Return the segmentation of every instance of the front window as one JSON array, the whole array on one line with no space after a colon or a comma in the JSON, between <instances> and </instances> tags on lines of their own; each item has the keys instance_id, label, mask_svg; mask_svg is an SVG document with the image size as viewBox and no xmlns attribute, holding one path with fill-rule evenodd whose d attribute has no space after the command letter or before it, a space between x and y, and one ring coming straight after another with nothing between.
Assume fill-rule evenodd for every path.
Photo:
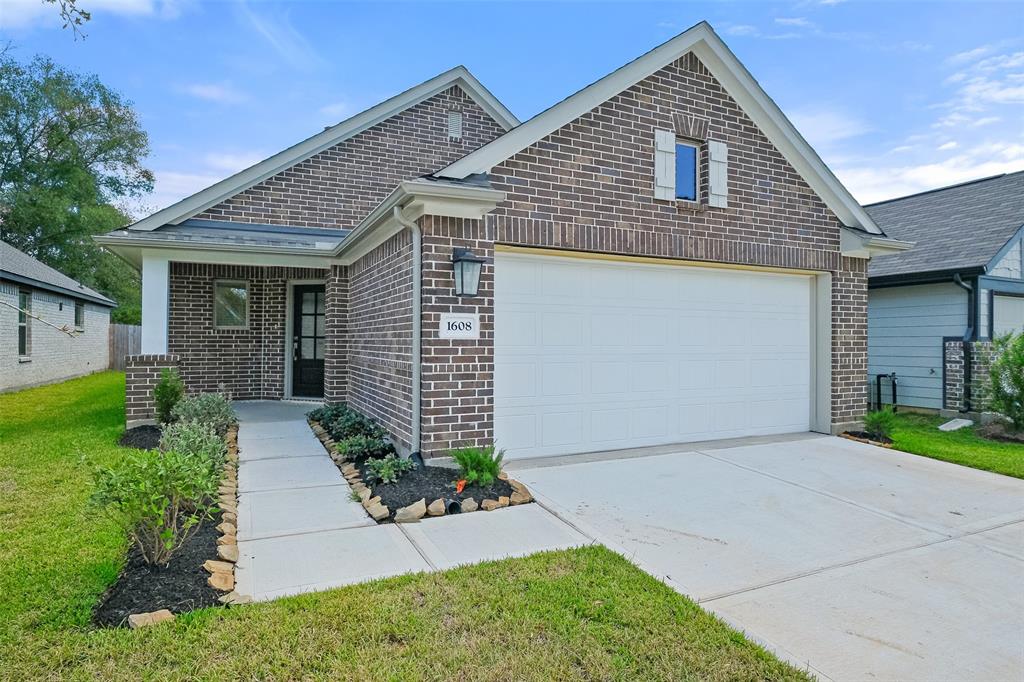
<instances>
[{"instance_id":1,"label":"front window","mask_svg":"<svg viewBox=\"0 0 1024 682\"><path fill-rule=\"evenodd\" d=\"M79 330L84 329L85 323L85 305L81 302L75 302L74 319L75 328Z\"/></svg>"},{"instance_id":2,"label":"front window","mask_svg":"<svg viewBox=\"0 0 1024 682\"><path fill-rule=\"evenodd\" d=\"M691 144L676 143L676 198L691 201L697 201L698 155L697 147Z\"/></svg>"},{"instance_id":3,"label":"front window","mask_svg":"<svg viewBox=\"0 0 1024 682\"><path fill-rule=\"evenodd\" d=\"M216 281L214 285L214 325L218 328L246 328L248 324L248 286L246 282L232 281Z\"/></svg>"},{"instance_id":4,"label":"front window","mask_svg":"<svg viewBox=\"0 0 1024 682\"><path fill-rule=\"evenodd\" d=\"M18 355L22 357L27 357L30 353L30 329L31 293L27 291L19 291L18 302Z\"/></svg>"}]
</instances>

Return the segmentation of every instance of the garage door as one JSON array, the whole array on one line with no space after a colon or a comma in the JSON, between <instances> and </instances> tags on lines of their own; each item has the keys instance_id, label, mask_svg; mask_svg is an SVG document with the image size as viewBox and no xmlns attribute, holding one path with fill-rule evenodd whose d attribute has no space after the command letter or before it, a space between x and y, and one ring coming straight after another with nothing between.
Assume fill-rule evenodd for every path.
<instances>
[{"instance_id":1,"label":"garage door","mask_svg":"<svg viewBox=\"0 0 1024 682\"><path fill-rule=\"evenodd\" d=\"M597 451L649 445L809 430L811 358L811 277L686 266L668 266L498 252L495 271L495 440L513 458Z\"/></svg>"}]
</instances>

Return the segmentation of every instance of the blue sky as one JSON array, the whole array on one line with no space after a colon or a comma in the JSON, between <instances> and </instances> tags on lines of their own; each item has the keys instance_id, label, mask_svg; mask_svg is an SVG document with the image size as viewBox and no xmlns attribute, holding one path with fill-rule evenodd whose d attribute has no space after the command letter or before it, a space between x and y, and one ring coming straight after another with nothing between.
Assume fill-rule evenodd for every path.
<instances>
[{"instance_id":1,"label":"blue sky","mask_svg":"<svg viewBox=\"0 0 1024 682\"><path fill-rule=\"evenodd\" d=\"M148 166L157 174L156 191L131 210L139 214L160 208L458 63L464 64L521 119L525 119L701 20L708 20L859 200L868 202L993 174L1024 169L1024 3L893 3L820 0L745 3L481 2L430 3L272 2L161 0L78 0L93 15L84 41L61 29L54 8L37 0L0 0L0 40L11 42L19 59L42 53L81 71L94 73L134 102L152 142Z\"/></svg>"}]
</instances>

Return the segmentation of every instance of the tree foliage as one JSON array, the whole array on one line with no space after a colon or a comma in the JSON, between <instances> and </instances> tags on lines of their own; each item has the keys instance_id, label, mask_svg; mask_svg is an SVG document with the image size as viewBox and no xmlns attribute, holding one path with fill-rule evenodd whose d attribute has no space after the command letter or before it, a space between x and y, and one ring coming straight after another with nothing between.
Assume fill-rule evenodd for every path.
<instances>
[{"instance_id":1,"label":"tree foliage","mask_svg":"<svg viewBox=\"0 0 1024 682\"><path fill-rule=\"evenodd\" d=\"M8 52L0 52L0 238L43 262L117 300L124 306L115 312L115 321L131 321L139 315L139 280L132 268L96 246L91 237L123 226L131 220L118 203L151 191L154 175L142 163L149 150L148 140L130 103L93 76L83 76L59 66L47 57L38 56L26 64L19 63Z\"/></svg>"},{"instance_id":2,"label":"tree foliage","mask_svg":"<svg viewBox=\"0 0 1024 682\"><path fill-rule=\"evenodd\" d=\"M1015 430L1024 432L1024 331L1016 334L1009 334L995 341L995 356L990 368L991 390L991 408L1010 419Z\"/></svg>"}]
</instances>

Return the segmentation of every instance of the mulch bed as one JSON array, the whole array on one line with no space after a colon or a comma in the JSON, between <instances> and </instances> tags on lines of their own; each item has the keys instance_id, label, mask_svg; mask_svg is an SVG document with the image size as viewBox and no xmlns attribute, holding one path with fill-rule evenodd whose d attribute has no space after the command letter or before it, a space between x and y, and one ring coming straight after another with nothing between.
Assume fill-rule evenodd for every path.
<instances>
[{"instance_id":1,"label":"mulch bed","mask_svg":"<svg viewBox=\"0 0 1024 682\"><path fill-rule=\"evenodd\" d=\"M217 540L220 534L215 528L220 522L218 513L215 518L204 523L175 554L166 567L156 567L145 564L137 547L132 546L125 566L118 579L103 596L93 614L94 623L101 626L124 626L129 615L167 609L176 614L198 608L220 605L217 598L222 594L207 584L209 574L203 567L203 562L217 557Z\"/></svg>"},{"instance_id":2,"label":"mulch bed","mask_svg":"<svg viewBox=\"0 0 1024 682\"><path fill-rule=\"evenodd\" d=\"M119 445L126 447L148 450L154 449L158 447L161 435L161 431L159 427L151 425L143 425L125 431L119 441Z\"/></svg>"},{"instance_id":3,"label":"mulch bed","mask_svg":"<svg viewBox=\"0 0 1024 682\"><path fill-rule=\"evenodd\" d=\"M455 482L459 477L458 470L444 467L426 466L404 473L396 483L384 483L370 484L374 496L380 496L382 504L388 507L392 519L397 510L423 499L429 504L439 498L461 501L472 497L478 504L487 498L496 500L500 496L510 496L513 492L511 487L506 481L496 480L491 486L467 485L460 494L455 491ZM364 461L355 463L365 481L369 473Z\"/></svg>"},{"instance_id":4,"label":"mulch bed","mask_svg":"<svg viewBox=\"0 0 1024 682\"><path fill-rule=\"evenodd\" d=\"M856 441L857 441L885 447L890 447L894 441L887 437L876 438L874 435L864 431L847 431L840 435Z\"/></svg>"}]
</instances>

